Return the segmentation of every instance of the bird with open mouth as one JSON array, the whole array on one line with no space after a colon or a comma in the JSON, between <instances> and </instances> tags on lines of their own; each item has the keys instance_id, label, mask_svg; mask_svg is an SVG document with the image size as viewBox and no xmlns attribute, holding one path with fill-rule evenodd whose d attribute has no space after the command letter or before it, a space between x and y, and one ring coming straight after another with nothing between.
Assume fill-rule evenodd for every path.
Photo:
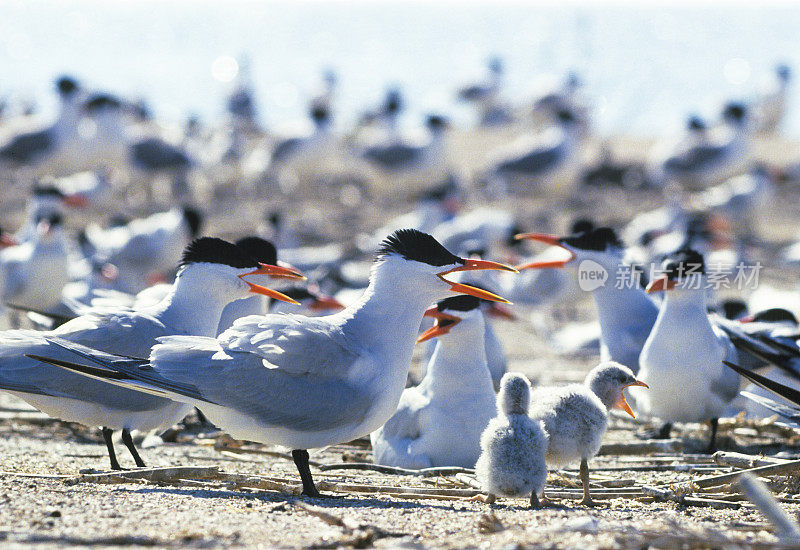
<instances>
[{"instance_id":1,"label":"bird with open mouth","mask_svg":"<svg viewBox=\"0 0 800 550\"><path fill-rule=\"evenodd\" d=\"M504 302L502 297L446 278L453 272L488 269L515 271L512 267L490 261L460 258L447 250L430 235L414 230L399 230L385 239L372 266L369 286L360 300L334 315L313 318L286 314L246 318L215 338L199 337L162 338L147 360L133 360L102 353L51 337L50 342L76 352L71 360L40 358L83 374L128 388L180 401L199 407L209 420L235 438L290 447L302 481L303 495L321 497L310 472L308 449L342 443L368 434L381 426L393 415L405 386L420 322L428 305L456 293Z\"/></svg>"}]
</instances>

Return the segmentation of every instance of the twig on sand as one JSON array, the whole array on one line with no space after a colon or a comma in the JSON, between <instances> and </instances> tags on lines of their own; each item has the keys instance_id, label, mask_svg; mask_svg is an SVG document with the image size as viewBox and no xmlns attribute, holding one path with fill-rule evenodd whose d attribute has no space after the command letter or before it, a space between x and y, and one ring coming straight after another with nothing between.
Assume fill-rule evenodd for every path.
<instances>
[{"instance_id":1,"label":"twig on sand","mask_svg":"<svg viewBox=\"0 0 800 550\"><path fill-rule=\"evenodd\" d=\"M342 470L367 470L387 474L427 477L446 476L461 473L474 473L473 469L457 467L446 467L426 468L417 470L359 462L354 462L350 463L345 463L325 464L318 467L319 471Z\"/></svg>"},{"instance_id":2,"label":"twig on sand","mask_svg":"<svg viewBox=\"0 0 800 550\"><path fill-rule=\"evenodd\" d=\"M617 443L609 443L603 444L599 451L598 455L643 455L655 453L675 453L683 451L683 441L680 439L656 439L633 442Z\"/></svg>"},{"instance_id":3,"label":"twig on sand","mask_svg":"<svg viewBox=\"0 0 800 550\"><path fill-rule=\"evenodd\" d=\"M94 474L85 474L64 478L64 484L73 485L80 483L126 483L138 480L153 482L169 482L185 478L192 479L216 479L221 475L217 467L172 467L168 468L147 468L125 471L117 471Z\"/></svg>"},{"instance_id":4,"label":"twig on sand","mask_svg":"<svg viewBox=\"0 0 800 550\"><path fill-rule=\"evenodd\" d=\"M317 548L353 547L358 548L371 547L375 541L381 538L405 536L405 533L387 531L382 528L372 525L359 523L351 518L333 514L320 507L312 506L296 499L293 503L293 507L320 519L325 523L329 525L342 528L345 536L343 539L326 543L321 545L313 545Z\"/></svg>"},{"instance_id":5,"label":"twig on sand","mask_svg":"<svg viewBox=\"0 0 800 550\"><path fill-rule=\"evenodd\" d=\"M228 456L232 456L236 454L250 454L263 455L272 457L281 458L286 460L293 461L292 454L275 451L271 451L263 449L259 449L238 447L230 447L222 445L215 445L214 449ZM322 464L316 461L309 460L309 464L313 466L319 466Z\"/></svg>"},{"instance_id":6,"label":"twig on sand","mask_svg":"<svg viewBox=\"0 0 800 550\"><path fill-rule=\"evenodd\" d=\"M714 499L689 496L673 489L644 486L642 488L644 495L653 497L657 500L667 500L690 506L712 507L718 509L737 509L741 507L740 503Z\"/></svg>"},{"instance_id":7,"label":"twig on sand","mask_svg":"<svg viewBox=\"0 0 800 550\"><path fill-rule=\"evenodd\" d=\"M775 527L777 536L784 542L788 539L792 539L795 543L800 542L800 525L778 503L767 486L755 476L749 473L745 473L738 478L737 484L742 492Z\"/></svg>"},{"instance_id":8,"label":"twig on sand","mask_svg":"<svg viewBox=\"0 0 800 550\"><path fill-rule=\"evenodd\" d=\"M719 451L713 454L714 463L723 466L731 466L739 468L752 468L777 464L782 464L790 461L771 457L755 456L732 452Z\"/></svg>"}]
</instances>

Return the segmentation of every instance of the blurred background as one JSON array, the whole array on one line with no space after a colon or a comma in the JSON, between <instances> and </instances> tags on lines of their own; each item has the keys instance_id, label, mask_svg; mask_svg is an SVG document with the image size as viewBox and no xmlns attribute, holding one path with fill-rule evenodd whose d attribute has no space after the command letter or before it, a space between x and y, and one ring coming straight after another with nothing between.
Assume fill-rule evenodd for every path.
<instances>
[{"instance_id":1,"label":"blurred background","mask_svg":"<svg viewBox=\"0 0 800 550\"><path fill-rule=\"evenodd\" d=\"M89 85L100 86L120 94L146 98L156 116L176 122L193 113L209 121L224 115L224 97L246 60L259 108L258 117L263 124L276 125L297 119L305 113L307 95L315 90L321 70L332 69L338 74L337 125L352 122L366 103L379 101L387 84L402 85L408 108L402 119L408 125L428 110L444 110L466 124L471 112L453 102L452 87L477 75L489 56L498 55L506 64L502 95L510 101L522 101L543 78L561 78L569 69L579 73L592 100L595 128L603 133L663 134L680 129L683 117L693 111L710 117L723 98L752 96L777 63L795 64L798 56L796 30L800 21L800 8L790 4L690 3L656 7L642 3L608 4L604 2L578 4L511 2L374 2L140 1L136 2L5 0L0 25L0 98L31 101L44 113L54 112L56 101L49 92L54 74L71 73ZM790 108L784 129L792 135L800 133L800 109Z\"/></svg>"}]
</instances>

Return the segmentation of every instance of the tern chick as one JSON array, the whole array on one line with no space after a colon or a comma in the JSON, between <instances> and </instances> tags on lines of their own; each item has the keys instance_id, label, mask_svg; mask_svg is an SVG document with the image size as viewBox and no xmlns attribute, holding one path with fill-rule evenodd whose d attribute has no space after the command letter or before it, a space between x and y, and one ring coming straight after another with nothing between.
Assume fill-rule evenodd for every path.
<instances>
[{"instance_id":1,"label":"tern chick","mask_svg":"<svg viewBox=\"0 0 800 550\"><path fill-rule=\"evenodd\" d=\"M589 490L588 460L596 455L601 445L601 439L607 428L609 410L616 407L634 415L623 394L623 389L630 386L648 386L635 378L631 370L623 365L612 361L601 363L588 373L583 384L574 384L563 387L534 389L531 396L532 406L530 416L534 419L542 420L549 437L546 461L549 467L559 467L580 459L580 475L584 490L583 505L593 506Z\"/></svg>"},{"instance_id":2,"label":"tern chick","mask_svg":"<svg viewBox=\"0 0 800 550\"><path fill-rule=\"evenodd\" d=\"M491 420L481 436L481 454L476 464L476 474L484 490L488 492L492 501L495 495L514 497L530 494L531 507L539 508L538 495L543 493L547 472L545 456L548 446L548 436L541 421L532 419L528 416L531 388L528 379L523 375L515 373L507 373L502 378L497 399L498 416Z\"/></svg>"}]
</instances>

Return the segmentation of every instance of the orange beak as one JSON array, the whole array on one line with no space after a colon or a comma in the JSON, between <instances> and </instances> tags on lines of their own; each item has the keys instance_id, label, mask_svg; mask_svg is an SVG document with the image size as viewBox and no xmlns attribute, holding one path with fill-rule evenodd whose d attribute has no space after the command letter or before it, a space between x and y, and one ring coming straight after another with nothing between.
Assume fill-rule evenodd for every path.
<instances>
[{"instance_id":1,"label":"orange beak","mask_svg":"<svg viewBox=\"0 0 800 550\"><path fill-rule=\"evenodd\" d=\"M435 305L425 311L424 317L431 317L435 319L435 325L422 333L417 339L417 343L420 343L441 335L448 333L451 328L461 321L459 317L439 311Z\"/></svg>"},{"instance_id":2,"label":"orange beak","mask_svg":"<svg viewBox=\"0 0 800 550\"><path fill-rule=\"evenodd\" d=\"M253 271L238 276L249 286L249 291L253 293L262 295L299 306L299 302L277 291L250 282L242 279L249 275L267 275L271 277L289 279L306 279L300 272L293 268L260 263L260 267Z\"/></svg>"},{"instance_id":3,"label":"orange beak","mask_svg":"<svg viewBox=\"0 0 800 550\"><path fill-rule=\"evenodd\" d=\"M562 268L576 258L576 254L571 250L565 246L561 242L559 237L551 235L535 233L516 234L515 238L519 240L531 240L555 246L567 251L571 255L567 258L562 260L536 261L516 266L519 271L528 269Z\"/></svg>"},{"instance_id":4,"label":"orange beak","mask_svg":"<svg viewBox=\"0 0 800 550\"><path fill-rule=\"evenodd\" d=\"M7 234L0 234L0 249L18 245L18 242L14 238Z\"/></svg>"},{"instance_id":5,"label":"orange beak","mask_svg":"<svg viewBox=\"0 0 800 550\"><path fill-rule=\"evenodd\" d=\"M89 203L88 199L84 195L76 194L68 195L63 198L63 202L70 207L79 208L87 207Z\"/></svg>"},{"instance_id":6,"label":"orange beak","mask_svg":"<svg viewBox=\"0 0 800 550\"><path fill-rule=\"evenodd\" d=\"M618 400L614 406L623 410L628 413L631 417L635 418L635 415L625 398L623 391L620 390L620 395ZM645 383L641 381L637 380L636 382L623 386L623 390L627 387L634 386L639 386L644 387L649 389L649 386Z\"/></svg>"},{"instance_id":7,"label":"orange beak","mask_svg":"<svg viewBox=\"0 0 800 550\"><path fill-rule=\"evenodd\" d=\"M676 284L675 280L670 280L667 275L662 275L655 279L647 286L646 291L648 293L650 293L674 289Z\"/></svg>"},{"instance_id":8,"label":"orange beak","mask_svg":"<svg viewBox=\"0 0 800 550\"><path fill-rule=\"evenodd\" d=\"M491 304L488 308L486 312L489 315L493 317L505 319L511 321L516 321L517 317L510 309L499 303L496 302Z\"/></svg>"},{"instance_id":9,"label":"orange beak","mask_svg":"<svg viewBox=\"0 0 800 550\"><path fill-rule=\"evenodd\" d=\"M343 304L334 298L326 295L320 295L315 298L314 302L309 306L312 311L336 310L340 310L346 308Z\"/></svg>"},{"instance_id":10,"label":"orange beak","mask_svg":"<svg viewBox=\"0 0 800 550\"><path fill-rule=\"evenodd\" d=\"M515 268L499 263L485 260L473 259L464 259L464 265L436 274L441 280L451 285L450 290L456 292L471 295L484 300L506 303L511 303L511 302L493 293L465 284L448 281L444 276L450 273L462 271L483 270L499 270L508 271L516 273L518 272Z\"/></svg>"},{"instance_id":11,"label":"orange beak","mask_svg":"<svg viewBox=\"0 0 800 550\"><path fill-rule=\"evenodd\" d=\"M265 267L273 267L286 270L285 272L263 273L269 275L273 278L280 279L288 279L292 280L297 279L305 280L306 278L297 268L285 262L278 260L277 265L271 266L268 264L259 263L260 266Z\"/></svg>"}]
</instances>

